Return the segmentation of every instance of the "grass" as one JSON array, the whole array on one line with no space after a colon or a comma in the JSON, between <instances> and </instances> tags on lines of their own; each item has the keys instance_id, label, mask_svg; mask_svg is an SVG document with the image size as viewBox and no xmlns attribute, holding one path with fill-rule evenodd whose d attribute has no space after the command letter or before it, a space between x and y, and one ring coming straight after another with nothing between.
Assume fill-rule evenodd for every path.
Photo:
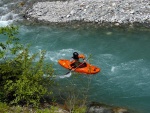
<instances>
[{"instance_id":1,"label":"grass","mask_svg":"<svg viewBox=\"0 0 150 113\"><path fill-rule=\"evenodd\" d=\"M18 106L10 106L5 103L1 103L0 101L0 113L58 113L58 109L59 110L61 109L56 106L50 106L50 108L37 108L27 107L23 106L23 107L16 105Z\"/></svg>"},{"instance_id":2,"label":"grass","mask_svg":"<svg viewBox=\"0 0 150 113\"><path fill-rule=\"evenodd\" d=\"M23 107L18 105L16 106L10 106L5 103L1 103L0 101L0 113L69 113L69 111L67 111L62 108L58 106L49 105L48 107L38 108L33 108L29 106L30 107L23 106ZM85 113L86 111L86 107L84 106L77 106L78 107L75 107L73 111L70 112L72 113Z\"/></svg>"}]
</instances>

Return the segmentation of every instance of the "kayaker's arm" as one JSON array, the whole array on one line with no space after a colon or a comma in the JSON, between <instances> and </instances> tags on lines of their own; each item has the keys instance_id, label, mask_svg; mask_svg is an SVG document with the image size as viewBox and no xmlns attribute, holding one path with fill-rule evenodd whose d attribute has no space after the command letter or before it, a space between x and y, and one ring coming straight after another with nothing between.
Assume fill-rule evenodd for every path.
<instances>
[{"instance_id":1,"label":"kayaker's arm","mask_svg":"<svg viewBox=\"0 0 150 113\"><path fill-rule=\"evenodd\" d=\"M75 59L71 58L70 61L71 62Z\"/></svg>"},{"instance_id":2,"label":"kayaker's arm","mask_svg":"<svg viewBox=\"0 0 150 113\"><path fill-rule=\"evenodd\" d=\"M84 62L86 62L85 58L86 58L83 54L79 54L79 56L78 57L83 59Z\"/></svg>"}]
</instances>

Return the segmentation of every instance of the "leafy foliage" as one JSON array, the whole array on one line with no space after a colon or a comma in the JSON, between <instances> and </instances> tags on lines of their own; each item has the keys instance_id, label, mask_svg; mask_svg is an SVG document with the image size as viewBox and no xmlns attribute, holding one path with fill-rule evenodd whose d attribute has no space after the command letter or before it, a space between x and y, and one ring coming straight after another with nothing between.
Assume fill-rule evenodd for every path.
<instances>
[{"instance_id":1,"label":"leafy foliage","mask_svg":"<svg viewBox=\"0 0 150 113\"><path fill-rule=\"evenodd\" d=\"M8 112L9 107L8 107L6 103L1 103L0 101L0 113L4 113Z\"/></svg>"},{"instance_id":2,"label":"leafy foliage","mask_svg":"<svg viewBox=\"0 0 150 113\"><path fill-rule=\"evenodd\" d=\"M31 108L24 106L18 106L20 105L14 106L9 106L5 103L1 103L0 101L0 113L58 113L60 111L58 107L56 106L52 106L49 108ZM80 113L79 111L78 113Z\"/></svg>"},{"instance_id":3,"label":"leafy foliage","mask_svg":"<svg viewBox=\"0 0 150 113\"><path fill-rule=\"evenodd\" d=\"M14 36L18 33L18 28L13 26L9 26L11 27L0 28L0 34L4 35L7 39L6 42L0 42L0 70L0 101L4 101L9 102L12 104L25 104L30 105L28 104L38 105L40 101L41 98L48 94L48 95L52 93L51 91L48 91L48 89L54 82L52 78L53 72L53 70L52 65L44 63L45 50L40 53L36 53L32 55L29 52L29 48L25 47L19 43L19 39ZM11 58L7 58L7 54L15 55Z\"/></svg>"},{"instance_id":4,"label":"leafy foliage","mask_svg":"<svg viewBox=\"0 0 150 113\"><path fill-rule=\"evenodd\" d=\"M23 47L19 42L19 37L18 39L15 35L19 34L18 33L18 27L14 26L9 26L5 27L1 27L0 30L0 34L4 36L5 36L5 40L7 41L3 42L0 42L0 58L5 58L8 53L15 54L17 54L15 53L23 48Z\"/></svg>"}]
</instances>

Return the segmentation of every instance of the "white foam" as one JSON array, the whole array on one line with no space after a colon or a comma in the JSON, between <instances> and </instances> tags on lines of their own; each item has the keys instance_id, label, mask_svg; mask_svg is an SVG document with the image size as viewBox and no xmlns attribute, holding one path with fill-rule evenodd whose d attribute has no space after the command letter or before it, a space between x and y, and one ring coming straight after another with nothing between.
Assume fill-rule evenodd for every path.
<instances>
[{"instance_id":1,"label":"white foam","mask_svg":"<svg viewBox=\"0 0 150 113\"><path fill-rule=\"evenodd\" d=\"M0 21L0 27L4 27L9 25L13 23L13 20L8 20L10 21Z\"/></svg>"},{"instance_id":2,"label":"white foam","mask_svg":"<svg viewBox=\"0 0 150 113\"><path fill-rule=\"evenodd\" d=\"M77 50L75 50L71 48L67 49L64 49L56 51L48 51L46 54L46 59L54 62L55 63L57 63L59 59L70 59L72 57L72 53L75 51ZM81 52L77 51L78 52L80 53Z\"/></svg>"},{"instance_id":3,"label":"white foam","mask_svg":"<svg viewBox=\"0 0 150 113\"><path fill-rule=\"evenodd\" d=\"M135 70L139 71L138 65L142 65L140 64L145 60L142 59L138 59L140 60L135 60L123 63L122 62L119 66L118 64L118 68L120 68L122 70L133 70L131 71Z\"/></svg>"},{"instance_id":4,"label":"white foam","mask_svg":"<svg viewBox=\"0 0 150 113\"><path fill-rule=\"evenodd\" d=\"M111 72L114 72L116 68L117 67L113 66L112 65Z\"/></svg>"},{"instance_id":5,"label":"white foam","mask_svg":"<svg viewBox=\"0 0 150 113\"><path fill-rule=\"evenodd\" d=\"M18 14L15 14L11 12L8 13L4 15L0 16L0 27L4 27L9 25L13 23L14 21L19 20L21 19L19 18Z\"/></svg>"},{"instance_id":6,"label":"white foam","mask_svg":"<svg viewBox=\"0 0 150 113\"><path fill-rule=\"evenodd\" d=\"M1 17L2 22L3 21L12 20L13 18L13 14L9 12L9 13L6 14Z\"/></svg>"},{"instance_id":7,"label":"white foam","mask_svg":"<svg viewBox=\"0 0 150 113\"><path fill-rule=\"evenodd\" d=\"M9 25L12 24L15 19L17 19L17 14L14 14L10 12L0 17L0 27L4 27Z\"/></svg>"},{"instance_id":8,"label":"white foam","mask_svg":"<svg viewBox=\"0 0 150 113\"><path fill-rule=\"evenodd\" d=\"M0 7L0 11L1 15L7 12L8 10L8 8L6 7Z\"/></svg>"}]
</instances>

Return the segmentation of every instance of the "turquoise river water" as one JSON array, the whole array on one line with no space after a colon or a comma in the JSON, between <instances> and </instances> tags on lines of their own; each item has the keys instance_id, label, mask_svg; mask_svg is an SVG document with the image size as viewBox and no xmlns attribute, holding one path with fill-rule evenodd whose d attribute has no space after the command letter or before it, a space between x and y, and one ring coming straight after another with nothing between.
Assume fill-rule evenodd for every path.
<instances>
[{"instance_id":1,"label":"turquoise river water","mask_svg":"<svg viewBox=\"0 0 150 113\"><path fill-rule=\"evenodd\" d=\"M74 28L73 27L67 28L60 27L40 26L20 26L20 32L19 37L21 37L21 41L25 44L30 43L31 45L31 53L38 52L42 50L46 50L47 52L45 57L45 61L53 64L55 71L56 77L65 74L68 70L64 69L57 63L58 59L64 58L65 59L70 59L74 51L85 54L88 58L90 55L90 63L97 66L101 68L101 72L95 75L79 75L79 77L75 78L73 73L70 77L59 78L57 79L60 83L64 89L64 92L67 92L67 87L72 87L69 82L73 80L73 84L76 85L76 92L80 90L80 93L82 93L82 88L89 90L86 93L90 101L100 102L105 103L111 105L124 107L132 110L138 113L149 113L150 109L150 29L137 29L109 28L96 28L92 27L88 28L84 27Z\"/></svg>"}]
</instances>

